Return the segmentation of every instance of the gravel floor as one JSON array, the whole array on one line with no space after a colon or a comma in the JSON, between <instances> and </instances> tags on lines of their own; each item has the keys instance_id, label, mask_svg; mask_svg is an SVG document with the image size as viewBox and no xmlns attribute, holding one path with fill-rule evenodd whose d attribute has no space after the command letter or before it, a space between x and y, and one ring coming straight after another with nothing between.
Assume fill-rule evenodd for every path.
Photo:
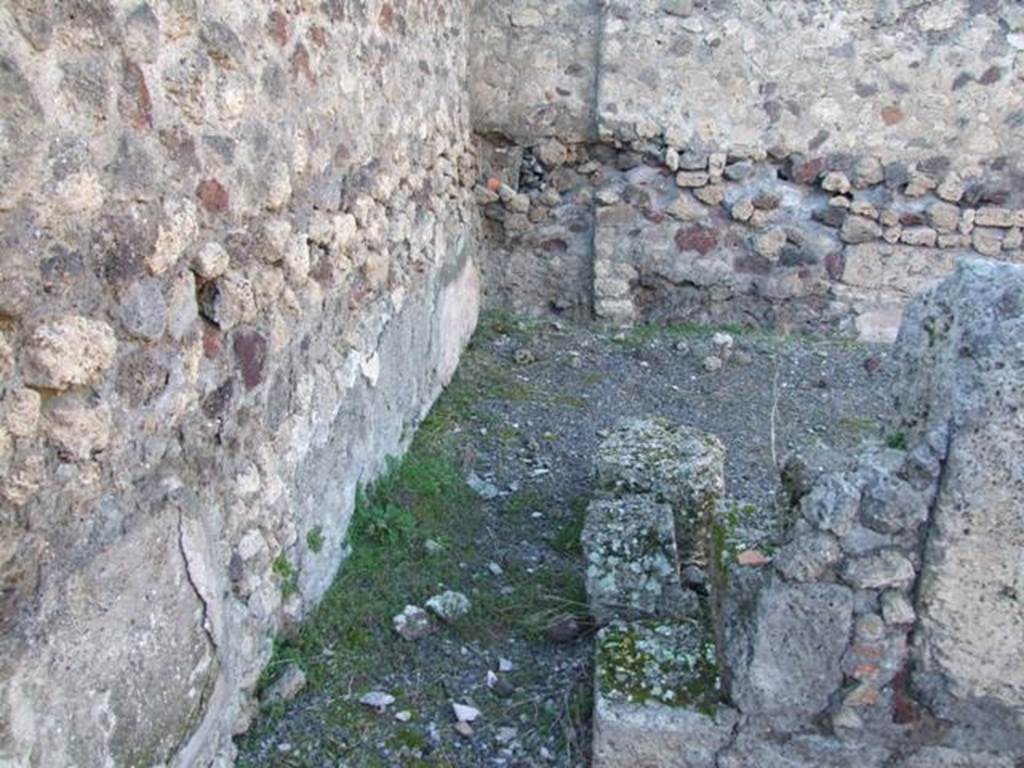
<instances>
[{"instance_id":1,"label":"gravel floor","mask_svg":"<svg viewBox=\"0 0 1024 768\"><path fill-rule=\"evenodd\" d=\"M513 367L515 378L530 387L562 394L562 408L535 401L494 401L488 407L501 423L513 425L541 445L541 460L556 469L544 492L567 498L590 493L589 473L591 457L603 434L621 417L657 415L716 434L727 447L727 495L770 511L778 480L773 461L772 438L773 405L775 412L775 455L779 462L798 452L814 471L839 467L863 440L881 435L889 405L886 347L858 344L845 340L735 332L735 351L720 371L706 372L703 362L713 351L712 332L692 328L640 329L629 334L547 326L543 332L526 336L498 336L483 349L497 364ZM522 481L523 450L488 450L484 443L480 455L499 484ZM537 361L522 366L514 363L518 349Z\"/></svg>"},{"instance_id":2,"label":"gravel floor","mask_svg":"<svg viewBox=\"0 0 1024 768\"><path fill-rule=\"evenodd\" d=\"M882 437L891 381L886 349L844 341L735 331L735 351L720 371L706 372L703 359L712 351L711 331L690 328L638 329L628 333L490 317L484 321L452 387L439 401L431 428L445 433L431 446L480 492L477 505L466 505L464 539L456 512L449 549L459 568L436 586L463 590L482 609L470 615L470 625L448 627L412 644L386 635L359 660L358 672L315 687L261 719L239 743L242 766L585 766L587 762L591 635L579 609L581 564L575 540L590 490L590 460L603 434L621 417L658 415L718 434L727 447L727 494L761 510L750 543L771 533L777 477L772 450L779 461L797 451L814 470L839 467L863 439ZM451 702L470 703L482 712L469 734L455 731ZM397 701L383 714L360 708L357 699L369 689L390 692ZM408 602L423 597L410 585ZM394 719L398 712L410 713L407 723ZM533 617L508 616L520 609Z\"/></svg>"}]
</instances>

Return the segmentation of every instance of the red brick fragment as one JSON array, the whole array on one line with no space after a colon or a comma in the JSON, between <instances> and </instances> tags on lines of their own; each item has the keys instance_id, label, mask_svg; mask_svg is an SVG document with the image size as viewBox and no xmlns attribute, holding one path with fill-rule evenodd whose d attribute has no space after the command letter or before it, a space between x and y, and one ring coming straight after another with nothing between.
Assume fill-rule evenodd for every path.
<instances>
[{"instance_id":1,"label":"red brick fragment","mask_svg":"<svg viewBox=\"0 0 1024 768\"><path fill-rule=\"evenodd\" d=\"M250 390L262 383L264 376L264 370L268 349L267 339L257 331L240 331L234 335L233 347L241 372L243 381L247 390Z\"/></svg>"},{"instance_id":2,"label":"red brick fragment","mask_svg":"<svg viewBox=\"0 0 1024 768\"><path fill-rule=\"evenodd\" d=\"M297 79L303 75L310 84L316 84L316 77L311 68L311 61L307 48L300 42L296 47L291 59L291 72L293 79Z\"/></svg>"},{"instance_id":3,"label":"red brick fragment","mask_svg":"<svg viewBox=\"0 0 1024 768\"><path fill-rule=\"evenodd\" d=\"M196 193L202 205L208 212L215 213L222 213L228 210L230 204L229 193L221 183L215 179L208 179L200 182Z\"/></svg>"},{"instance_id":4,"label":"red brick fragment","mask_svg":"<svg viewBox=\"0 0 1024 768\"><path fill-rule=\"evenodd\" d=\"M905 116L901 108L897 105L889 105L881 109L881 116L884 123L889 126L895 125L903 121Z\"/></svg>"},{"instance_id":5,"label":"red brick fragment","mask_svg":"<svg viewBox=\"0 0 1024 768\"><path fill-rule=\"evenodd\" d=\"M219 356L222 348L220 331L217 327L211 324L205 323L203 325L203 336L202 336L204 356L208 359L214 359Z\"/></svg>"},{"instance_id":6,"label":"red brick fragment","mask_svg":"<svg viewBox=\"0 0 1024 768\"><path fill-rule=\"evenodd\" d=\"M283 48L287 44L289 37L288 20L284 13L279 10L274 10L269 15L267 25L268 33L273 41Z\"/></svg>"},{"instance_id":7,"label":"red brick fragment","mask_svg":"<svg viewBox=\"0 0 1024 768\"><path fill-rule=\"evenodd\" d=\"M759 566L767 564L770 560L763 553L756 549L750 549L739 554L736 559L738 564L742 566Z\"/></svg>"},{"instance_id":8,"label":"red brick fragment","mask_svg":"<svg viewBox=\"0 0 1024 768\"><path fill-rule=\"evenodd\" d=\"M153 107L151 97L144 74L139 65L127 59L123 64L122 81L122 90L118 105L121 116L136 129L142 131L151 129L153 125Z\"/></svg>"},{"instance_id":9,"label":"red brick fragment","mask_svg":"<svg viewBox=\"0 0 1024 768\"><path fill-rule=\"evenodd\" d=\"M700 225L693 225L678 229L675 239L676 244L680 251L695 251L701 255L708 255L718 244L718 234L714 228Z\"/></svg>"}]
</instances>

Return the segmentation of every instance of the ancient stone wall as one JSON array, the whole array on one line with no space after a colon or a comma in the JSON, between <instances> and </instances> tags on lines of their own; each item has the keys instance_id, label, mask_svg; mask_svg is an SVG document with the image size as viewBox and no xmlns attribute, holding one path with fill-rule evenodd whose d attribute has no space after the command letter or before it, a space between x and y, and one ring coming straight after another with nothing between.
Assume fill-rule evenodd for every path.
<instances>
[{"instance_id":1,"label":"ancient stone wall","mask_svg":"<svg viewBox=\"0 0 1024 768\"><path fill-rule=\"evenodd\" d=\"M453 371L476 318L481 279L496 305L618 321L701 320L854 328L869 338L892 336L906 297L948 271L959 252L1012 261L1022 256L1021 133L1024 122L1024 10L1013 0L767 2L463 0L7 0L0 10L0 762L16 765L224 764L232 759L231 736L250 722L253 690L275 634L296 623L323 592L342 560L355 491L408 443L416 424ZM966 723L1014 720L1003 705L1021 688L1001 656L975 680L955 676L990 651L981 636L959 657L942 640L962 609L945 590L961 576L938 566L923 573L916 607L935 642L914 644L923 702ZM938 508L923 551L974 551L954 535L963 506ZM970 468L951 453L949 478L971 493ZM973 424L969 404L953 391L954 423ZM1019 590L1005 567L994 575L1007 601ZM978 444L1004 434L977 428Z\"/></svg>"},{"instance_id":2,"label":"ancient stone wall","mask_svg":"<svg viewBox=\"0 0 1024 768\"><path fill-rule=\"evenodd\" d=\"M7 765L204 765L231 761L231 735L247 727L256 679L270 655L272 636L300 619L327 586L340 563L355 491L406 445L420 417L453 371L477 312L475 169L466 95L466 8L462 0L296 1L97 0L64 2L11 0L0 5L0 727L0 763Z\"/></svg>"},{"instance_id":3,"label":"ancient stone wall","mask_svg":"<svg viewBox=\"0 0 1024 768\"><path fill-rule=\"evenodd\" d=\"M723 4L668 0L543 3L478 0L471 85L474 127L481 134L483 175L478 191L491 257L486 265L490 301L520 310L565 312L623 322L681 320L845 328L871 339L894 338L906 299L951 271L956 255L971 253L1014 262L1022 258L1024 158L1019 149L1024 117L1024 9L1010 0L778 3L755 0Z\"/></svg>"},{"instance_id":4,"label":"ancient stone wall","mask_svg":"<svg viewBox=\"0 0 1024 768\"><path fill-rule=\"evenodd\" d=\"M901 423L911 445L931 444L945 454L931 511L916 596L918 622L912 650L915 667L914 686L922 699L942 721L952 724L948 742L965 749L987 748L1020 758L1024 753L1024 671L1018 661L1024 638L1024 472L1021 462L1024 350L1024 269L969 260L957 266L957 276L912 305L896 346L904 374L899 399ZM919 447L917 457L928 455Z\"/></svg>"},{"instance_id":5,"label":"ancient stone wall","mask_svg":"<svg viewBox=\"0 0 1024 768\"><path fill-rule=\"evenodd\" d=\"M749 764L770 764L773 734L795 730L793 715L827 721L838 751L857 745L855 765L1015 765L1024 754L1024 684L1017 660L1024 637L1021 604L1021 473L1016 460L1019 429L1023 269L1019 266L967 258L958 263L954 275L910 304L895 349L901 372L894 428L901 430L897 447L867 449L850 470L821 476L799 504L799 516L769 568L732 565L724 618L730 699L760 732L734 748ZM803 686L798 702L786 699ZM799 655L778 651L796 647Z\"/></svg>"}]
</instances>

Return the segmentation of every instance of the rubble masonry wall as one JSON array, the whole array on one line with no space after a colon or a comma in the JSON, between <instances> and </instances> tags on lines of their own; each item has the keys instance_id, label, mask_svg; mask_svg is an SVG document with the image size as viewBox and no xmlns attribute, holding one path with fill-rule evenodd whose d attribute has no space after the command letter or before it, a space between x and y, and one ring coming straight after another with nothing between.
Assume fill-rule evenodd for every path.
<instances>
[{"instance_id":1,"label":"rubble masonry wall","mask_svg":"<svg viewBox=\"0 0 1024 768\"><path fill-rule=\"evenodd\" d=\"M951 272L957 255L972 254L1005 261L1021 261L1024 164L1019 144L1024 127L1024 9L1011 0L966 0L808 3L803 1L710 3L691 0L577 0L553 4L525 0L479 0L473 24L471 97L486 185L477 190L485 218L489 302L522 311L551 312L629 323L655 321L732 322L786 328L837 328L867 339L894 339L906 300Z\"/></svg>"},{"instance_id":2,"label":"rubble masonry wall","mask_svg":"<svg viewBox=\"0 0 1024 768\"><path fill-rule=\"evenodd\" d=\"M357 485L373 478L388 456L400 453L454 367L477 317L476 212L469 190L475 174L466 92L466 4L460 0L242 2L179 0L8 1L0 5L0 728L0 764L21 766L222 765L233 760L232 734L245 729L254 711L252 693L276 633L300 620L326 588L340 563Z\"/></svg>"}]
</instances>

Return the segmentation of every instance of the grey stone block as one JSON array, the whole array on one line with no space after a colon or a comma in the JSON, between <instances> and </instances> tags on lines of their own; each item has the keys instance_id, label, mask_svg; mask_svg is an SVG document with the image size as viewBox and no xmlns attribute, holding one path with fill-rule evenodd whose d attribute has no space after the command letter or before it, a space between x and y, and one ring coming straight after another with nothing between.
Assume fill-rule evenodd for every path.
<instances>
[{"instance_id":1,"label":"grey stone block","mask_svg":"<svg viewBox=\"0 0 1024 768\"><path fill-rule=\"evenodd\" d=\"M668 505L658 503L648 496L627 496L619 499L596 499L589 505L582 540L586 569L586 585L591 614L601 623L617 618L629 619L663 617L681 617L696 611L696 596L681 585L672 509Z\"/></svg>"},{"instance_id":2,"label":"grey stone block","mask_svg":"<svg viewBox=\"0 0 1024 768\"><path fill-rule=\"evenodd\" d=\"M745 569L736 569L738 578L731 577L722 612L724 657L731 700L744 714L772 716L791 721L811 719L827 707L831 696L842 684L841 658L849 642L853 608L853 592L844 586L824 583L787 584L775 575L769 579L762 575L740 573Z\"/></svg>"},{"instance_id":3,"label":"grey stone block","mask_svg":"<svg viewBox=\"0 0 1024 768\"><path fill-rule=\"evenodd\" d=\"M716 753L728 744L738 719L735 711L719 703L718 676L711 633L698 622L616 622L598 634L595 691L593 767L600 768L655 766L662 768L714 768Z\"/></svg>"},{"instance_id":4,"label":"grey stone block","mask_svg":"<svg viewBox=\"0 0 1024 768\"><path fill-rule=\"evenodd\" d=\"M661 419L625 419L620 422L599 448L594 463L598 488L612 495L646 493L672 506L676 521L676 538L682 562L706 562L708 558L708 532L716 502L724 491L724 447L716 437L685 426L673 425Z\"/></svg>"},{"instance_id":5,"label":"grey stone block","mask_svg":"<svg viewBox=\"0 0 1024 768\"><path fill-rule=\"evenodd\" d=\"M958 750L942 747L926 747L905 760L898 764L898 768L1015 768L1015 759L1011 756L979 751L963 752Z\"/></svg>"},{"instance_id":6,"label":"grey stone block","mask_svg":"<svg viewBox=\"0 0 1024 768\"><path fill-rule=\"evenodd\" d=\"M964 746L1024 753L1024 666L1020 662L1024 608L1020 553L1024 550L1024 435L1019 416L1024 407L1024 271L1013 265L966 259L959 263L956 275L910 306L895 352L903 369L899 399L903 425L915 445L946 429L948 452L932 517L917 594L918 623L915 635L916 688L937 715L956 722Z\"/></svg>"},{"instance_id":7,"label":"grey stone block","mask_svg":"<svg viewBox=\"0 0 1024 768\"><path fill-rule=\"evenodd\" d=\"M877 745L868 743L851 743L820 735L799 734L795 736L782 736L745 729L730 748L720 756L716 768L882 768L889 756L888 750Z\"/></svg>"}]
</instances>

